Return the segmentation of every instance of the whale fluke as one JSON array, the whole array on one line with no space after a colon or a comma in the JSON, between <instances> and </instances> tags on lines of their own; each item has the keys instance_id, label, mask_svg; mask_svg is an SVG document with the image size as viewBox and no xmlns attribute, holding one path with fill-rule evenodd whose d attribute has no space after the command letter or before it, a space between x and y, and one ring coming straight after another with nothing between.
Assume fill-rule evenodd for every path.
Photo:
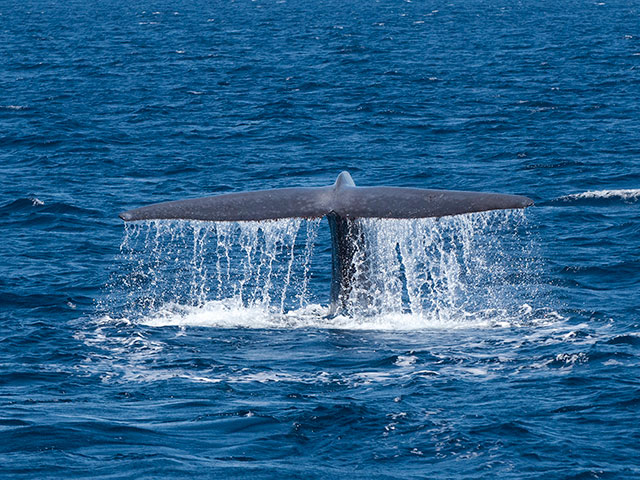
<instances>
[{"instance_id":1,"label":"whale fluke","mask_svg":"<svg viewBox=\"0 0 640 480\"><path fill-rule=\"evenodd\" d=\"M353 257L365 240L360 225L353 220L361 218L411 219L416 218L439 217L492 210L525 208L533 204L532 200L523 196L502 194L392 187L357 187L348 172L342 172L331 187L289 188L225 194L209 197L160 203L139 208L122 213L120 217L126 221L165 219L213 221L253 221L289 218L316 218L327 216L332 239L332 275L330 315L348 313L348 300L356 270Z\"/></svg>"},{"instance_id":2,"label":"whale fluke","mask_svg":"<svg viewBox=\"0 0 640 480\"><path fill-rule=\"evenodd\" d=\"M297 217L304 218L316 218L321 217L329 213L330 207L331 187L323 188L288 188L259 191L231 193L208 197L159 203L131 210L120 214L120 218L127 221L162 219L174 219L216 221L254 221Z\"/></svg>"},{"instance_id":3,"label":"whale fluke","mask_svg":"<svg viewBox=\"0 0 640 480\"><path fill-rule=\"evenodd\" d=\"M224 194L208 197L159 203L124 212L119 216L126 221L165 219L175 219L213 221L254 221L287 218L318 218L333 213L340 217L352 219L365 217L376 218L415 218L438 217L491 210L524 208L533 204L532 200L523 196L501 194L394 187L356 187L348 172L342 172L331 187L289 188Z\"/></svg>"}]
</instances>

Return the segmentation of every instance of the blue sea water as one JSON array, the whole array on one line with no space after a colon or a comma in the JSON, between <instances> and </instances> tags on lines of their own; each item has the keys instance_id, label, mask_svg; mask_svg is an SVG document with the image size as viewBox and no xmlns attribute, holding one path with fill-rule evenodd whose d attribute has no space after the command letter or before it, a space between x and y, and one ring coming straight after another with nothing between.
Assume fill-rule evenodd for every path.
<instances>
[{"instance_id":1,"label":"blue sea water","mask_svg":"<svg viewBox=\"0 0 640 480\"><path fill-rule=\"evenodd\" d=\"M27 0L0 4L0 474L6 478L377 478L640 479L640 5L632 0L507 2L482 0L306 2L300 0L107 2ZM330 246L326 222L289 220L257 224L147 223L124 226L117 213L149 203L260 188L330 185L341 170L349 170L358 184L505 192L530 196L537 204L525 212L487 213L433 221L367 221L366 228L376 266L375 301L352 316L326 317L330 280Z\"/></svg>"}]
</instances>

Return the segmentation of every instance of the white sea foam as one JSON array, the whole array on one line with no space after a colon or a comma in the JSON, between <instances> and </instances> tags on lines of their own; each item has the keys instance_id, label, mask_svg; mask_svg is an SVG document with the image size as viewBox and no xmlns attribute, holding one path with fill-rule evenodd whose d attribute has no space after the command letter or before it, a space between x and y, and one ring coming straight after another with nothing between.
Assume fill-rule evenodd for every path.
<instances>
[{"instance_id":1,"label":"white sea foam","mask_svg":"<svg viewBox=\"0 0 640 480\"><path fill-rule=\"evenodd\" d=\"M407 367L412 365L415 364L418 359L419 358L413 355L399 355L394 363L397 366L403 367Z\"/></svg>"},{"instance_id":2,"label":"white sea foam","mask_svg":"<svg viewBox=\"0 0 640 480\"><path fill-rule=\"evenodd\" d=\"M640 189L614 189L612 190L600 190L588 191L580 193L567 195L559 198L558 200L565 201L588 199L614 199L618 198L625 201L634 201L640 199Z\"/></svg>"},{"instance_id":3,"label":"white sea foam","mask_svg":"<svg viewBox=\"0 0 640 480\"><path fill-rule=\"evenodd\" d=\"M173 304L168 304L147 315L135 319L103 317L103 321L132 323L154 327L201 327L231 329L239 328L248 329L298 329L311 328L351 330L406 331L430 329L443 330L499 328L510 328L515 326L532 325L540 326L554 324L563 319L557 312L544 310L536 312L527 311L525 306L519 310L520 314L501 310L490 309L482 311L466 312L458 316L446 316L441 312L422 312L418 314L400 312L369 316L350 316L340 315L333 317L327 317L328 307L318 304L309 304L302 308L282 313L277 310L243 306L239 299L212 300L200 306ZM405 356L397 358L396 365L405 366L415 361L415 357Z\"/></svg>"}]
</instances>

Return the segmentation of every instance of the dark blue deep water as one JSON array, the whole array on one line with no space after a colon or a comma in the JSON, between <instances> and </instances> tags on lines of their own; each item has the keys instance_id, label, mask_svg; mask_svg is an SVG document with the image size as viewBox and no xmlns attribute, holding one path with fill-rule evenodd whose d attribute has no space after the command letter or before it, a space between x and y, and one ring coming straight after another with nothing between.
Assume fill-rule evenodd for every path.
<instances>
[{"instance_id":1,"label":"dark blue deep water","mask_svg":"<svg viewBox=\"0 0 640 480\"><path fill-rule=\"evenodd\" d=\"M632 0L573 1L269 1L28 1L0 3L0 475L7 478L348 478L640 479L640 4ZM330 281L330 246L326 222L283 221L249 225L164 222L124 226L117 213L149 203L252 189L331 184L341 170L349 170L358 184L505 192L530 196L537 204L523 213L477 214L439 221L373 221L367 226L378 261L375 304L349 317L325 318Z\"/></svg>"}]
</instances>

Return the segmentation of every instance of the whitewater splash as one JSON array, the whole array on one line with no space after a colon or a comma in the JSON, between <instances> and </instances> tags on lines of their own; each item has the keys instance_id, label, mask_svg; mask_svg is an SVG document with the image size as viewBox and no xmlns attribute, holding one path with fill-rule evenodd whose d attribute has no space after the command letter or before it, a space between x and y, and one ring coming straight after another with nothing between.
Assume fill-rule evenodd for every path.
<instances>
[{"instance_id":1,"label":"whitewater splash","mask_svg":"<svg viewBox=\"0 0 640 480\"><path fill-rule=\"evenodd\" d=\"M638 201L640 198L640 189L614 189L612 190L600 190L588 191L580 193L563 196L557 199L559 201L594 200L621 200L629 203Z\"/></svg>"},{"instance_id":2,"label":"whitewater splash","mask_svg":"<svg viewBox=\"0 0 640 480\"><path fill-rule=\"evenodd\" d=\"M309 276L309 267L319 221L304 221L300 219L286 219L281 221L247 222L154 221L125 224L125 235L121 248L121 256L129 271L112 286L117 289L120 281L127 299L125 307L128 313L150 313L169 303L199 307L212 299L234 299L247 308L270 310L276 307L280 311L305 304ZM298 236L304 222L305 240L299 245Z\"/></svg>"},{"instance_id":3,"label":"whitewater splash","mask_svg":"<svg viewBox=\"0 0 640 480\"><path fill-rule=\"evenodd\" d=\"M315 243L323 244L318 237L320 220L289 219L255 222L152 221L126 224L120 255L125 272L118 272L111 283L105 309L108 317L153 326L189 326L273 328L313 327L402 329L441 326L479 326L513 324L531 313L530 305L537 292L531 241L518 233L527 225L525 215L521 210L477 213L434 219L358 219L365 238L364 246L354 257L356 272L347 305L351 315L327 319L330 265L325 251L322 264L313 261Z\"/></svg>"}]
</instances>

